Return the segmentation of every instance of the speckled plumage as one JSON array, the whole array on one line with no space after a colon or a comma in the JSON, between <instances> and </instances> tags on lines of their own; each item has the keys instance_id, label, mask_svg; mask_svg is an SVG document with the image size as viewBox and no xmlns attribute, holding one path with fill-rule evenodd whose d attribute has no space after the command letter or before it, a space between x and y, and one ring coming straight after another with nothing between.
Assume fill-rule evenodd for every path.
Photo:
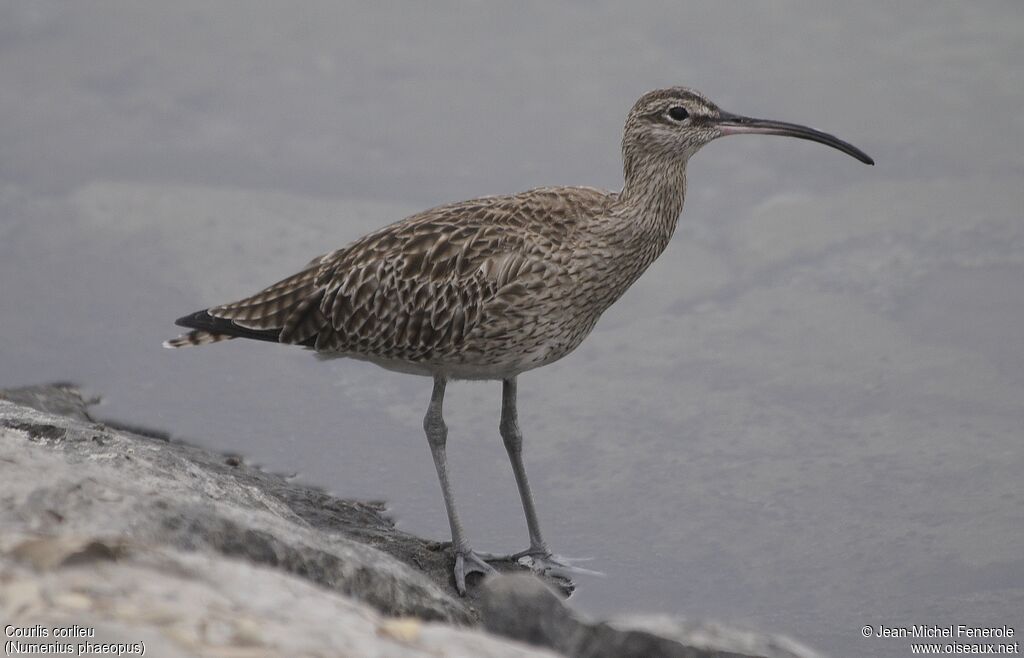
<instances>
[{"instance_id":1,"label":"speckled plumage","mask_svg":"<svg viewBox=\"0 0 1024 658\"><path fill-rule=\"evenodd\" d=\"M396 222L309 263L302 271L240 301L212 307L179 321L198 329L167 343L174 347L209 343L238 335L308 346L323 354L366 359L390 369L452 378L503 379L556 360L576 349L602 315L667 246L683 203L685 171L673 153L666 168L655 158L631 158L634 149L645 146L636 127L639 111L656 96L638 103L630 117L623 144L627 167L626 185L622 193L583 187L544 187L513 195L485 197L437 207Z\"/></svg>"},{"instance_id":2,"label":"speckled plumage","mask_svg":"<svg viewBox=\"0 0 1024 658\"><path fill-rule=\"evenodd\" d=\"M871 165L869 156L837 138L802 126L742 117L724 112L696 91L676 87L649 92L638 100L627 117L622 142L624 188L618 193L583 187L544 187L513 195L487 197L441 206L406 218L310 262L302 271L243 300L199 311L177 321L194 330L164 344L169 347L198 345L241 337L307 346L324 355L365 359L394 370L433 376L434 386L424 425L451 525L455 587L464 594L466 572L492 573L487 558L469 547L457 513L446 461L447 430L442 413L446 382L454 378L503 380L500 433L510 458L529 530L530 547L511 558L530 558L535 569L565 571L567 564L553 557L542 537L522 458L522 438L517 419L517 375L568 355L587 337L600 317L668 246L684 202L687 160L707 142L725 135L746 133L781 134L825 143Z\"/></svg>"}]
</instances>

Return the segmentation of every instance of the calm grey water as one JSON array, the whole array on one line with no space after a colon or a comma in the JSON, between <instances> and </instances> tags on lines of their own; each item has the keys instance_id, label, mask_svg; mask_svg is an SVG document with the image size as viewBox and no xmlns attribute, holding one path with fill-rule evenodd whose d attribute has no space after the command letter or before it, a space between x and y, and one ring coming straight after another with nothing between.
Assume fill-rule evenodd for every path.
<instances>
[{"instance_id":1,"label":"calm grey water","mask_svg":"<svg viewBox=\"0 0 1024 658\"><path fill-rule=\"evenodd\" d=\"M691 162L687 206L672 245L573 356L521 378L521 414L530 472L550 544L565 556L589 556L606 578L582 578L576 605L598 615L649 610L723 619L790 633L836 655L907 655L907 641L860 638L864 624L1009 624L1024 633L1024 98L1024 14L1019 3L526 3L515 8L448 2L395 7L187 2L155 4L36 2L0 3L0 386L74 379L103 397L102 416L169 431L327 487L339 495L387 499L404 529L444 539L448 527L421 425L430 383L350 361L319 362L303 351L243 342L173 352L159 348L181 314L247 294L367 231L433 204L549 184L621 185L618 145L622 120L637 95L674 83L698 87L733 112L806 123L849 139L877 159L873 169L820 145L768 137L733 137L710 145ZM449 387L450 454L464 521L476 545L484 550L522 549L527 536L497 427L500 386L476 383Z\"/></svg>"}]
</instances>

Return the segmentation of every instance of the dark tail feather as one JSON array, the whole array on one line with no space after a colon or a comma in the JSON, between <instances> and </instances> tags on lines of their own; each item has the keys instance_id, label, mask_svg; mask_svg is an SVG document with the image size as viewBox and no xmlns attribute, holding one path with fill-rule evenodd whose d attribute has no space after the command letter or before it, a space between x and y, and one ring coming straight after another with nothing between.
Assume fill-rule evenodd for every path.
<instances>
[{"instance_id":1,"label":"dark tail feather","mask_svg":"<svg viewBox=\"0 0 1024 658\"><path fill-rule=\"evenodd\" d=\"M234 337L223 334L218 334L209 332L202 330L194 330L163 342L163 347L168 348L177 348L191 346L196 346L208 344L232 339Z\"/></svg>"},{"instance_id":2,"label":"dark tail feather","mask_svg":"<svg viewBox=\"0 0 1024 658\"><path fill-rule=\"evenodd\" d=\"M236 338L245 338L273 342L280 342L281 328L275 329L259 330L242 327L229 320L211 316L205 309L177 319L175 324L194 330L164 342L164 347L173 348L208 344ZM307 340L299 344L306 344L311 342Z\"/></svg>"}]
</instances>

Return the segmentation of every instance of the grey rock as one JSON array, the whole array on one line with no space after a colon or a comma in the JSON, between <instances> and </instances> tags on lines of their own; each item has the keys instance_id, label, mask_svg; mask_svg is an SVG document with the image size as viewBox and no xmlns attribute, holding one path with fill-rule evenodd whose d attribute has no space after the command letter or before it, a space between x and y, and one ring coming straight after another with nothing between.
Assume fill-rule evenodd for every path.
<instances>
[{"instance_id":1,"label":"grey rock","mask_svg":"<svg viewBox=\"0 0 1024 658\"><path fill-rule=\"evenodd\" d=\"M692 622L665 616L648 616L626 617L604 622L592 622L573 611L539 579L527 574L493 577L484 583L482 613L484 626L490 632L555 650L567 656L582 658L644 658L652 656L675 658L820 658L820 654L794 641L782 636L746 631L711 622Z\"/></svg>"},{"instance_id":2,"label":"grey rock","mask_svg":"<svg viewBox=\"0 0 1024 658\"><path fill-rule=\"evenodd\" d=\"M86 409L87 405L91 403L83 398L80 391L72 384L64 383L56 383L43 386L33 386L10 389L0 390L0 400L5 400L44 412L62 415L84 421L92 421Z\"/></svg>"},{"instance_id":3,"label":"grey rock","mask_svg":"<svg viewBox=\"0 0 1024 658\"><path fill-rule=\"evenodd\" d=\"M219 455L148 430L110 427L89 415L88 403L72 385L55 385L0 391L0 617L18 622L90 625L107 641L146 641L149 656L209 655L498 656L647 656L809 658L817 654L785 638L663 617L643 617L594 623L572 611L548 585L559 587L559 581L523 574L490 578L463 599L453 595L450 547L398 531L380 503L337 500L324 492L250 466L241 457ZM511 641L464 628L480 621L481 611L486 629ZM498 565L513 572L517 564Z\"/></svg>"},{"instance_id":4,"label":"grey rock","mask_svg":"<svg viewBox=\"0 0 1024 658\"><path fill-rule=\"evenodd\" d=\"M5 534L0 540L0 618L12 626L77 627L93 631L92 643L145 643L145 655L161 657L206 656L243 656L249 658L274 658L282 656L444 656L471 658L553 658L555 654L463 627L411 618L386 618L368 606L278 570L213 553L190 552L120 539L98 539L71 536L31 537Z\"/></svg>"},{"instance_id":5,"label":"grey rock","mask_svg":"<svg viewBox=\"0 0 1024 658\"><path fill-rule=\"evenodd\" d=\"M466 603L453 597L422 571L448 574L449 555L430 542L397 531L378 505L335 500L315 489L294 484L230 458L184 444L124 432L90 420L82 398L74 410L75 393L66 387L41 387L35 390L21 389L8 396L47 410L59 403L63 416L0 400L0 429L7 428L0 449L4 477L0 479L0 524L7 532L129 538L145 543L240 558L286 571L367 603L388 615L405 615L469 624L476 617Z\"/></svg>"}]
</instances>

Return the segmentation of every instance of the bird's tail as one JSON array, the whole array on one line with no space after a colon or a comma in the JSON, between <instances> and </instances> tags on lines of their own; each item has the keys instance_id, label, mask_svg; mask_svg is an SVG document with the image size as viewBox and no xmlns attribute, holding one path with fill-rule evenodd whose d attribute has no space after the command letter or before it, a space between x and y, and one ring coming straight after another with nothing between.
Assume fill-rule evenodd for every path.
<instances>
[{"instance_id":1,"label":"bird's tail","mask_svg":"<svg viewBox=\"0 0 1024 658\"><path fill-rule=\"evenodd\" d=\"M204 330L194 330L163 342L163 347L172 349L184 347L204 345L232 339L234 336L221 333L216 333Z\"/></svg>"},{"instance_id":2,"label":"bird's tail","mask_svg":"<svg viewBox=\"0 0 1024 658\"><path fill-rule=\"evenodd\" d=\"M239 337L274 342L282 342L312 346L317 337L317 332L327 322L318 309L322 293L317 294L315 283L321 258L313 260L306 269L271 286L252 296L236 302L194 312L176 320L176 324L192 330L162 344L166 349L209 344Z\"/></svg>"}]
</instances>

